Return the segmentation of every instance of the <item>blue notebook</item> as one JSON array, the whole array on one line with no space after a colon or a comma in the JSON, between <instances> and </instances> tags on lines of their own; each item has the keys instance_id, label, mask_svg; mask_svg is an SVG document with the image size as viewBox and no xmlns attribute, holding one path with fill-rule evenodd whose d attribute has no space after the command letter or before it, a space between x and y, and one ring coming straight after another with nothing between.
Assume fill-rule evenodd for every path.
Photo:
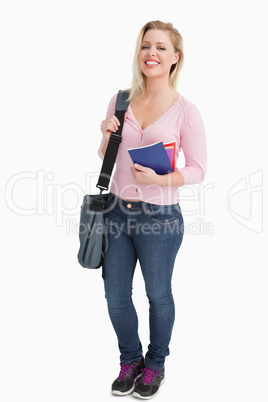
<instances>
[{"instance_id":1,"label":"blue notebook","mask_svg":"<svg viewBox=\"0 0 268 402\"><path fill-rule=\"evenodd\" d=\"M156 173L161 175L173 172L173 169L170 161L162 141L146 146L135 148L128 149L128 151L133 162L133 163L137 163L143 166L153 169Z\"/></svg>"}]
</instances>

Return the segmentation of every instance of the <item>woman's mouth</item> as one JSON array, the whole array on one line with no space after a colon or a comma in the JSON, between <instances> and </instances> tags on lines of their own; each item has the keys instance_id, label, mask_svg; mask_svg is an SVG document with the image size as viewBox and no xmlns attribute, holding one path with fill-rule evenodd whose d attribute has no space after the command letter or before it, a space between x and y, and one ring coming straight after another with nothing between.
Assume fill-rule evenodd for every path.
<instances>
[{"instance_id":1,"label":"woman's mouth","mask_svg":"<svg viewBox=\"0 0 268 402\"><path fill-rule=\"evenodd\" d=\"M152 60L146 60L145 63L146 66L150 68L158 66L160 63L156 61Z\"/></svg>"}]
</instances>

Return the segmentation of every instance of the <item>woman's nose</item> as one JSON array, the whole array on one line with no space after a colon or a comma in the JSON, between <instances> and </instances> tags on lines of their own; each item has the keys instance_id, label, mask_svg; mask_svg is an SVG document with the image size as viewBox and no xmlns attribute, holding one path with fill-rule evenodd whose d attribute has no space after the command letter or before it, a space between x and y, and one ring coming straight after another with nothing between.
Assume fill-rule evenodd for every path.
<instances>
[{"instance_id":1,"label":"woman's nose","mask_svg":"<svg viewBox=\"0 0 268 402\"><path fill-rule=\"evenodd\" d=\"M154 46L150 46L147 53L149 56L155 56L156 52L156 50Z\"/></svg>"},{"instance_id":2,"label":"woman's nose","mask_svg":"<svg viewBox=\"0 0 268 402\"><path fill-rule=\"evenodd\" d=\"M155 49L151 48L149 51L149 55L151 56L155 56L156 52Z\"/></svg>"}]
</instances>

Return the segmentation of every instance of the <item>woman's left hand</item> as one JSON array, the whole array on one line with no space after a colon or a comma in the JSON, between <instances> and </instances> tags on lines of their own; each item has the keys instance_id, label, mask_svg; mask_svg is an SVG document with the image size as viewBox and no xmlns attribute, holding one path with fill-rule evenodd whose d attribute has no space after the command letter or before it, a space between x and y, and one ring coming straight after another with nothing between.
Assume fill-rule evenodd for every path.
<instances>
[{"instance_id":1,"label":"woman's left hand","mask_svg":"<svg viewBox=\"0 0 268 402\"><path fill-rule=\"evenodd\" d=\"M147 167L142 166L136 163L131 167L131 172L137 184L147 185L152 184L157 184L157 179L159 175L152 169Z\"/></svg>"}]
</instances>

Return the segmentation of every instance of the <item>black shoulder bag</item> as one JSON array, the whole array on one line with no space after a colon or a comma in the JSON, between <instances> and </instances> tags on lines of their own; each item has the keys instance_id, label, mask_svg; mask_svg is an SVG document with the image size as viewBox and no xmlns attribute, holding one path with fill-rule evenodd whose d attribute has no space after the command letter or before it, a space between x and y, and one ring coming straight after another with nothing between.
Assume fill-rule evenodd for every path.
<instances>
[{"instance_id":1,"label":"black shoulder bag","mask_svg":"<svg viewBox=\"0 0 268 402\"><path fill-rule=\"evenodd\" d=\"M111 176L120 144L122 140L122 131L124 123L124 116L129 104L127 100L129 96L129 91L119 91L117 97L115 112L115 116L120 120L120 125L116 133L111 133L109 141L96 187L100 189L100 195L85 195L83 201L81 208L79 231L79 238L80 246L78 254L78 261L82 267L92 269L100 268L103 264L105 254L108 249L108 236L105 228L104 217L105 207L109 194L102 194L103 190L108 190Z\"/></svg>"}]
</instances>

